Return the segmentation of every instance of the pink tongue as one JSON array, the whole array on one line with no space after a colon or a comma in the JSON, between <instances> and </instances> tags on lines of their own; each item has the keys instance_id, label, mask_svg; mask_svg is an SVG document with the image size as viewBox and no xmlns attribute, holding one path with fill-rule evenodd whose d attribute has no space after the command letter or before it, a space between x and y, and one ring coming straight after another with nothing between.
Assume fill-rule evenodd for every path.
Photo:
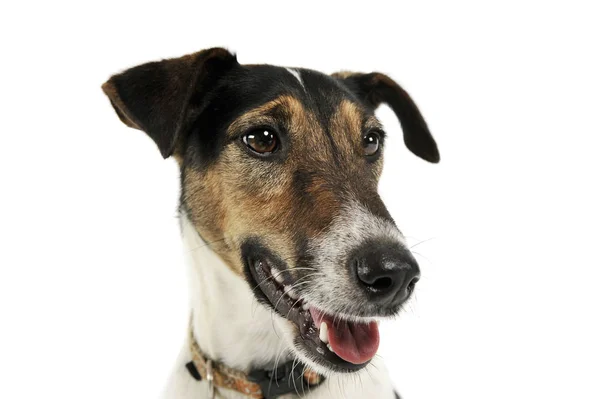
<instances>
[{"instance_id":1,"label":"pink tongue","mask_svg":"<svg viewBox=\"0 0 600 399\"><path fill-rule=\"evenodd\" d=\"M362 364L368 361L374 357L377 351L379 343L379 333L377 323L373 321L367 324L336 320L334 325L333 316L321 313L319 310L310 307L310 311L316 326L319 328L322 322L326 322L328 329L328 335L329 343L332 349L338 356L344 360L354 364Z\"/></svg>"}]
</instances>

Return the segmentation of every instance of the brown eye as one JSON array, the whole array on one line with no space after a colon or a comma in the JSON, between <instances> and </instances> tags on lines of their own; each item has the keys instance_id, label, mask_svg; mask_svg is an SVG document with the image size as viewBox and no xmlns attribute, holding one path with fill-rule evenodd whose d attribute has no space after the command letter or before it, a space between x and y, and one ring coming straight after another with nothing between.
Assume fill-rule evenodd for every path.
<instances>
[{"instance_id":1,"label":"brown eye","mask_svg":"<svg viewBox=\"0 0 600 399\"><path fill-rule=\"evenodd\" d=\"M364 152L366 156L370 156L374 155L378 152L380 145L381 138L379 133L372 131L363 136L363 146Z\"/></svg>"},{"instance_id":2,"label":"brown eye","mask_svg":"<svg viewBox=\"0 0 600 399\"><path fill-rule=\"evenodd\" d=\"M278 141L277 137L275 133L267 129L258 129L245 134L242 138L243 142L253 151L259 154L269 154L275 152L278 148Z\"/></svg>"}]
</instances>

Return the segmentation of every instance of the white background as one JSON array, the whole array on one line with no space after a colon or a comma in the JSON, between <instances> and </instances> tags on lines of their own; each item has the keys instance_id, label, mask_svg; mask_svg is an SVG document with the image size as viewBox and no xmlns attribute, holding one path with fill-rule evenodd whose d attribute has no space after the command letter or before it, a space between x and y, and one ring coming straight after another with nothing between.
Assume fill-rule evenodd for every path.
<instances>
[{"instance_id":1,"label":"white background","mask_svg":"<svg viewBox=\"0 0 600 399\"><path fill-rule=\"evenodd\" d=\"M67 2L4 2L0 11L2 54L0 81L1 182L0 211L0 398L149 398L158 396L182 342L187 320L187 293L176 214L179 176L174 160L163 161L150 138L120 123L99 87L109 75L136 64L222 45L236 52L241 63L270 63L333 72L341 69L388 72L414 96L438 141L442 158L440 165L429 165L409 153L402 144L400 127L389 108L378 111L390 137L381 193L401 229L415 246L423 273L416 299L400 318L383 326L381 352L404 398L600 398L600 311L599 205L600 13L594 2L430 2L293 2L232 4L135 1Z\"/></svg>"}]
</instances>

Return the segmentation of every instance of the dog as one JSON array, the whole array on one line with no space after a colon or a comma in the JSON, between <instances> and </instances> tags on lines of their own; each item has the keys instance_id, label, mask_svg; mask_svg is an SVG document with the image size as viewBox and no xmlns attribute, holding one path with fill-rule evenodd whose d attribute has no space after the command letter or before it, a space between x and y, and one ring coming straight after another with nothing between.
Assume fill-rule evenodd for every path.
<instances>
[{"instance_id":1,"label":"dog","mask_svg":"<svg viewBox=\"0 0 600 399\"><path fill-rule=\"evenodd\" d=\"M392 108L402 126L404 141L410 152L434 164L440 160L437 145L413 99L387 74L342 72L328 75L308 69L239 64L235 55L223 48L211 48L186 56L139 65L111 77L102 87L122 123L145 132L156 144L164 158L174 157L181 171L180 223L189 263L191 313L188 337L162 397L171 399L192 398L390 398L397 397L384 365L376 354L379 343L378 320L398 314L420 277L419 266L377 192L386 135L374 112L382 102Z\"/></svg>"}]
</instances>

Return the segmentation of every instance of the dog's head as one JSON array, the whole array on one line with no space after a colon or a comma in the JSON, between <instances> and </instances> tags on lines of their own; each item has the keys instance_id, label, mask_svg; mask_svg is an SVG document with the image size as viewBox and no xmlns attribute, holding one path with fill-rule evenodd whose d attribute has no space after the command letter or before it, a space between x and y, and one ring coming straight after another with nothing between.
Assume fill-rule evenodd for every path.
<instances>
[{"instance_id":1,"label":"dog's head","mask_svg":"<svg viewBox=\"0 0 600 399\"><path fill-rule=\"evenodd\" d=\"M174 156L181 167L181 207L202 237L233 271L243 278L260 301L275 312L295 353L318 370L347 372L363 368L375 354L379 341L376 318L395 315L412 292L419 277L419 269L400 232L377 193L377 185L382 168L385 134L373 111L382 103L388 104L399 118L407 147L416 155L430 162L439 162L437 146L415 104L404 90L389 77L380 73L338 73L331 76L305 69L293 69L264 65L240 65L232 54L222 48L214 48L179 58L144 64L112 77L103 87L121 120L127 125L144 131L155 141L164 157Z\"/></svg>"}]
</instances>

